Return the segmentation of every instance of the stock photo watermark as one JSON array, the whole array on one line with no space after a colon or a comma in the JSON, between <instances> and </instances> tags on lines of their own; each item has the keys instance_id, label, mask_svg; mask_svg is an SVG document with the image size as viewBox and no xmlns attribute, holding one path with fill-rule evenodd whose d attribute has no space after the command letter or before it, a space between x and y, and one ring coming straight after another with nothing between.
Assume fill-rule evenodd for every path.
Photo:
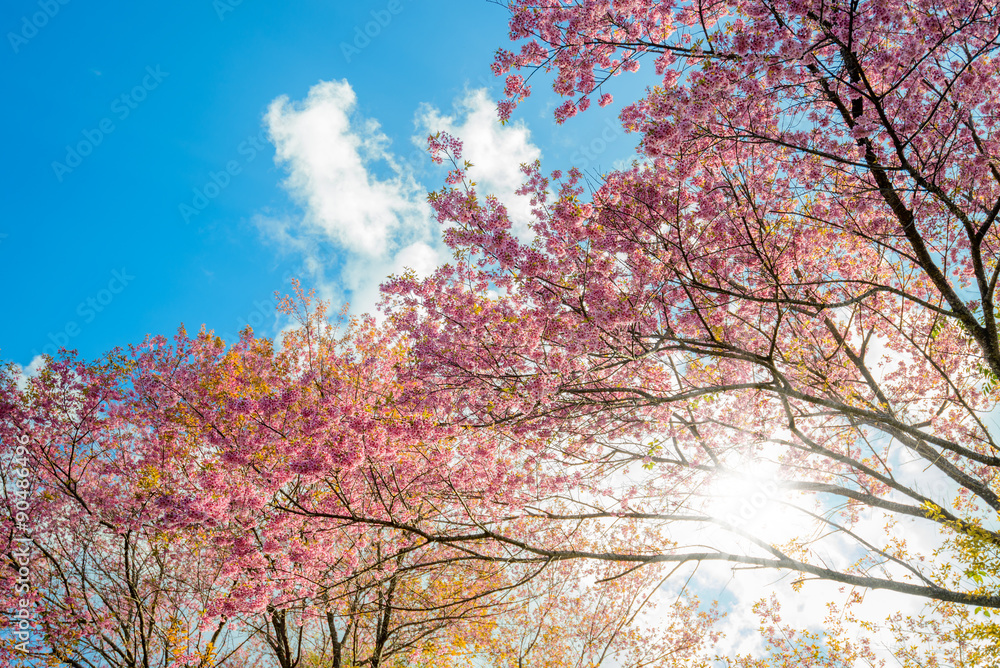
<instances>
[{"instance_id":1,"label":"stock photo watermark","mask_svg":"<svg viewBox=\"0 0 1000 668\"><path fill-rule=\"evenodd\" d=\"M105 117L96 123L93 128L81 130L83 138L75 143L66 145L66 154L62 161L53 161L51 166L56 177L60 182L82 164L85 158L93 153L97 146L101 145L107 136L113 133L117 127L112 117ZM160 65L145 67L146 73L139 84L116 98L110 103L110 110L119 121L124 121L148 96L150 92L156 89L170 73L162 71Z\"/></svg>"},{"instance_id":2,"label":"stock photo watermark","mask_svg":"<svg viewBox=\"0 0 1000 668\"><path fill-rule=\"evenodd\" d=\"M733 503L729 511L722 519L730 525L739 527L758 518L772 501L778 498L779 486L771 480L754 481L753 487L743 487L738 509Z\"/></svg>"},{"instance_id":3,"label":"stock photo watermark","mask_svg":"<svg viewBox=\"0 0 1000 668\"><path fill-rule=\"evenodd\" d=\"M339 46L346 62L350 63L353 58L358 55L371 44L373 40L381 34L383 30L389 26L395 16L401 13L404 7L401 0L391 0L381 9L370 11L371 20L355 26L353 39L350 43L342 41Z\"/></svg>"},{"instance_id":4,"label":"stock photo watermark","mask_svg":"<svg viewBox=\"0 0 1000 668\"><path fill-rule=\"evenodd\" d=\"M243 0L213 0L212 4L217 16L220 21L224 21L227 14L232 12L243 3Z\"/></svg>"},{"instance_id":5,"label":"stock photo watermark","mask_svg":"<svg viewBox=\"0 0 1000 668\"><path fill-rule=\"evenodd\" d=\"M721 475L711 483L711 489L705 511L710 518L709 531L727 534L733 531L754 534L773 531L775 522L782 516L782 485L780 481L768 476L763 476L729 473Z\"/></svg>"},{"instance_id":6,"label":"stock photo watermark","mask_svg":"<svg viewBox=\"0 0 1000 668\"><path fill-rule=\"evenodd\" d=\"M601 131L600 135L595 137L587 144L580 146L573 154L570 159L572 165L582 170L589 168L607 149L609 145L618 139L622 134L622 129L616 119L610 118L605 121L605 126Z\"/></svg>"},{"instance_id":7,"label":"stock photo watermark","mask_svg":"<svg viewBox=\"0 0 1000 668\"><path fill-rule=\"evenodd\" d=\"M232 179L242 173L245 166L254 161L259 154L264 151L268 144L266 130L262 130L256 135L249 136L236 147L236 152L239 158L227 161L223 168L218 171L210 171L207 179L201 186L193 189L193 195L190 201L181 203L178 207L180 215L185 224L189 223L192 217L197 216L208 207L209 203L221 194L232 183Z\"/></svg>"},{"instance_id":8,"label":"stock photo watermark","mask_svg":"<svg viewBox=\"0 0 1000 668\"><path fill-rule=\"evenodd\" d=\"M17 567L17 576L13 588L15 609L11 611L12 631L16 649L27 654L33 626L34 613L31 600L27 597L31 587L31 561L33 538L33 528L30 524L29 510L31 506L29 501L33 478L26 455L25 447L30 440L26 433L18 438L19 445L14 449L14 455L11 460L11 466L14 479L11 492L13 496L15 512L14 517L14 530L17 535L12 540L15 546L11 550L10 555Z\"/></svg>"},{"instance_id":9,"label":"stock photo watermark","mask_svg":"<svg viewBox=\"0 0 1000 668\"><path fill-rule=\"evenodd\" d=\"M265 323L274 321L276 310L276 305L274 301L258 300L253 301L253 310L242 318L237 318L237 331L225 333L218 335L228 344L232 344L239 340L239 333L249 326L252 330L259 330Z\"/></svg>"},{"instance_id":10,"label":"stock photo watermark","mask_svg":"<svg viewBox=\"0 0 1000 668\"><path fill-rule=\"evenodd\" d=\"M221 334L221 338L229 344L236 342L239 338L239 333L249 326L252 330L256 330L268 323L274 323L277 311L277 303L272 299L270 300L256 300L252 303L253 309L243 317L236 317L236 330ZM287 286L295 276L290 272L286 272L281 280L281 286Z\"/></svg>"},{"instance_id":11,"label":"stock photo watermark","mask_svg":"<svg viewBox=\"0 0 1000 668\"><path fill-rule=\"evenodd\" d=\"M69 320L59 329L48 333L47 337L50 343L44 346L41 353L55 356L60 348L68 348L71 340L82 332L84 326L94 321L114 300L116 295L122 293L125 289L135 278L125 267L111 271L111 277L104 288L89 296L78 304L75 311L80 320ZM33 356L37 356L40 352L32 350Z\"/></svg>"},{"instance_id":12,"label":"stock photo watermark","mask_svg":"<svg viewBox=\"0 0 1000 668\"><path fill-rule=\"evenodd\" d=\"M7 37L12 49L15 54L19 53L20 49L36 36L48 25L50 20L60 13L61 7L69 4L70 0L38 0L37 5L41 10L22 17L18 32L8 31Z\"/></svg>"}]
</instances>

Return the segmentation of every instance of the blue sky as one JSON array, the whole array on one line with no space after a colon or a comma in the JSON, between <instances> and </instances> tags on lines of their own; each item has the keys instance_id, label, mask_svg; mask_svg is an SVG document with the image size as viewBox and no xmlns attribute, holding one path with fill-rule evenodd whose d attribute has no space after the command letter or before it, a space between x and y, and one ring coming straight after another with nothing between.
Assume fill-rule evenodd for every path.
<instances>
[{"instance_id":1,"label":"blue sky","mask_svg":"<svg viewBox=\"0 0 1000 668\"><path fill-rule=\"evenodd\" d=\"M519 110L514 127L502 128L492 119L492 107L503 86L489 71L492 53L507 40L506 10L485 0L375 0L370 2L193 0L171 3L88 3L77 0L13 0L0 9L5 159L2 163L4 214L0 224L0 276L8 287L0 343L0 358L24 365L61 343L92 359L113 347L141 341L148 333L172 334L182 321L192 331L204 324L229 338L247 321L262 335L274 334L273 292L288 290L288 276L296 276L335 302L351 300L355 312L372 308L378 282L386 272L417 263L429 267L444 258L422 200L426 191L440 187L443 178L412 140L438 128L466 133L473 163L485 165L479 182L509 195L517 178L517 160L541 156L546 170L575 164L597 170L627 156L635 141L618 130L614 108L584 115L559 128L550 118L554 101L542 82L537 100ZM284 133L280 147L272 140L276 129ZM369 246L381 238L383 253Z\"/></svg>"}]
</instances>

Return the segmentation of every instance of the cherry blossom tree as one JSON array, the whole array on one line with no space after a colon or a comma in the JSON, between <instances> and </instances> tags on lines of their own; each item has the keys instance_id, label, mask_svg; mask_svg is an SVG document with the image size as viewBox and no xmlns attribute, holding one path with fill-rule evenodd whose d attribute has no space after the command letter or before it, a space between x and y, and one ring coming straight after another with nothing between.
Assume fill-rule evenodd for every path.
<instances>
[{"instance_id":1,"label":"cherry blossom tree","mask_svg":"<svg viewBox=\"0 0 1000 668\"><path fill-rule=\"evenodd\" d=\"M0 392L7 565L2 575L15 593L22 534L27 535L27 642L5 645L15 666L41 659L72 666L372 666L427 660L437 665L465 665L471 656L500 657L495 648L515 644L512 634L535 634L513 657L569 655L599 662L633 656L632 665L670 665L701 650L715 618L680 599L669 607L673 620L689 634L676 639L637 625L655 591L654 572L631 573L608 566L601 575L613 581L599 595L580 588L580 580L596 572L583 562L554 565L545 557L516 558L486 535L472 536L477 517L554 487L540 473L527 477L500 445L510 440L492 430L467 430L441 422L440 416L414 407L408 397L424 394L398 373L408 354L402 338L370 320L355 321L339 333L301 291L281 308L298 321L278 345L247 332L231 348L207 331L191 337L182 328L171 341L159 336L88 365L66 352L28 380L9 367ZM17 480L24 468L34 477L22 494ZM445 534L463 534L458 546Z\"/></svg>"},{"instance_id":2,"label":"cherry blossom tree","mask_svg":"<svg viewBox=\"0 0 1000 668\"><path fill-rule=\"evenodd\" d=\"M468 639L459 637L466 649L466 665L487 665L501 667L546 666L619 666L631 668L646 666L709 666L712 656L711 650L721 635L715 627L719 615L713 610L701 610L697 598L684 594L671 601L663 600L661 588L666 573L655 568L623 570L613 565L589 563L582 569L577 561L563 561L552 565L517 593L521 599L511 614L502 615L488 634Z\"/></svg>"},{"instance_id":3,"label":"cherry blossom tree","mask_svg":"<svg viewBox=\"0 0 1000 668\"><path fill-rule=\"evenodd\" d=\"M121 398L111 367L83 364L68 355L49 364L21 390L17 370L9 366L0 377L0 479L3 491L3 609L7 617L0 651L11 666L64 665L77 667L197 666L203 668L258 665L259 656L247 644L239 620L222 618L206 624L204 609L215 599L226 594L230 583L214 550L193 535L172 534L161 529L152 482L157 473L137 465L134 439L139 435L113 419L113 405Z\"/></svg>"},{"instance_id":4,"label":"cherry blossom tree","mask_svg":"<svg viewBox=\"0 0 1000 668\"><path fill-rule=\"evenodd\" d=\"M452 166L445 187L430 197L456 259L425 280L403 273L383 286L390 315L413 339L413 374L425 387L424 406L471 430L500 427L513 437L507 447L575 479L572 489L549 488L531 503L475 518L481 532L521 556L595 559L630 564L719 562L789 572L802 584L818 578L857 588L896 591L965 610L1000 609L998 448L991 413L996 407L1000 359L995 292L1000 270L996 221L1000 208L1000 109L993 91L1000 82L1000 14L986 2L662 1L573 0L559 3L512 0L510 28L518 49L498 51L493 70L508 77L499 116L507 121L534 79L553 72L557 123L612 99L613 77L648 66L655 75L644 97L622 108L620 122L639 142L632 167L597 176L589 188L581 172L543 174L539 164L526 165L523 193L535 206L530 238L517 238L503 203L475 189L458 139L438 134L429 141L437 159ZM906 539L911 532L938 548L917 550Z\"/></svg>"}]
</instances>

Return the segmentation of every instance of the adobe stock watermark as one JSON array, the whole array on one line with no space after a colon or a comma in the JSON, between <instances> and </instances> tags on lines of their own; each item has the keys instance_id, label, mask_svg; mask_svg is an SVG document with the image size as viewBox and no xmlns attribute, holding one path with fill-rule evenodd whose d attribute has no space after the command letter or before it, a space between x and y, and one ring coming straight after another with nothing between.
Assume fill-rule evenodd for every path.
<instances>
[{"instance_id":1,"label":"adobe stock watermark","mask_svg":"<svg viewBox=\"0 0 1000 668\"><path fill-rule=\"evenodd\" d=\"M34 611L31 601L27 596L31 586L31 561L33 540L32 536L33 528L29 523L30 497L33 476L28 464L25 447L30 440L26 433L18 437L18 444L11 460L12 486L7 492L13 496L14 516L14 532L19 535L11 540L15 545L9 552L17 567L17 574L13 589L15 609L10 611L12 623L12 636L15 641L15 649L27 654L33 626Z\"/></svg>"},{"instance_id":2,"label":"adobe stock watermark","mask_svg":"<svg viewBox=\"0 0 1000 668\"><path fill-rule=\"evenodd\" d=\"M70 0L38 0L37 5L41 10L22 17L19 32L8 31L7 37L12 49L15 54L19 53L20 49L36 36L60 11L62 6L69 4Z\"/></svg>"},{"instance_id":3,"label":"adobe stock watermark","mask_svg":"<svg viewBox=\"0 0 1000 668\"><path fill-rule=\"evenodd\" d=\"M385 28L389 26L395 16L403 11L402 0L390 0L383 9L369 11L373 20L355 26L353 39L350 43L342 41L339 45L346 62L350 63L353 58L358 55L371 44L372 40L379 36Z\"/></svg>"},{"instance_id":4,"label":"adobe stock watermark","mask_svg":"<svg viewBox=\"0 0 1000 668\"><path fill-rule=\"evenodd\" d=\"M608 118L599 136L594 137L589 143L581 146L574 152L570 159L571 165L581 170L585 170L607 150L608 146L619 138L623 131L616 119Z\"/></svg>"},{"instance_id":5,"label":"adobe stock watermark","mask_svg":"<svg viewBox=\"0 0 1000 668\"><path fill-rule=\"evenodd\" d=\"M224 168L216 172L210 171L208 178L201 186L193 189L193 195L190 201L179 204L179 213L185 224L189 223L192 217L197 216L208 207L209 203L217 197L232 183L232 179L242 173L245 166L254 161L259 154L264 151L267 145L267 130L261 130L257 135L249 136L236 147L236 152L240 159L232 159L226 162Z\"/></svg>"},{"instance_id":6,"label":"adobe stock watermark","mask_svg":"<svg viewBox=\"0 0 1000 668\"><path fill-rule=\"evenodd\" d=\"M220 21L224 21L227 14L234 11L236 7L242 4L243 0L213 0L213 7Z\"/></svg>"},{"instance_id":7,"label":"adobe stock watermark","mask_svg":"<svg viewBox=\"0 0 1000 668\"><path fill-rule=\"evenodd\" d=\"M248 326L255 331L266 324L274 323L277 311L277 302L273 299L270 300L255 300L251 311L244 316L236 318L236 330L227 332L219 335L229 346L239 340L239 333ZM295 275L287 271L281 279L282 286L288 286Z\"/></svg>"},{"instance_id":8,"label":"adobe stock watermark","mask_svg":"<svg viewBox=\"0 0 1000 668\"><path fill-rule=\"evenodd\" d=\"M768 479L750 481L740 480L734 484L735 490L739 496L739 501L726 502L724 510L716 517L731 527L746 529L754 526L755 522L769 515L769 505L779 499L779 484L774 480Z\"/></svg>"},{"instance_id":9,"label":"adobe stock watermark","mask_svg":"<svg viewBox=\"0 0 1000 668\"><path fill-rule=\"evenodd\" d=\"M269 301L265 300L255 300L253 303L253 310L241 318L236 318L237 326L237 331L219 334L219 335L228 345L232 345L239 340L240 334L247 326L256 331L266 323L273 322L275 316L277 305L273 300Z\"/></svg>"},{"instance_id":10,"label":"adobe stock watermark","mask_svg":"<svg viewBox=\"0 0 1000 668\"><path fill-rule=\"evenodd\" d=\"M61 183L66 175L71 173L83 163L83 159L92 154L96 147L100 145L106 137L114 132L116 127L112 117L105 117L98 122L94 128L80 131L84 138L71 145L66 145L66 154L62 162L53 160L52 168L57 179ZM110 105L110 110L119 121L124 121L148 96L150 92L156 89L170 73L162 71L160 65L145 67L146 73L141 82L128 91L115 98Z\"/></svg>"},{"instance_id":11,"label":"adobe stock watermark","mask_svg":"<svg viewBox=\"0 0 1000 668\"><path fill-rule=\"evenodd\" d=\"M81 320L69 320L55 332L49 332L47 336L50 343L44 346L41 353L55 356L60 348L69 348L70 341L83 331L83 326L92 323L114 300L135 278L125 267L111 271L111 277L104 288L89 296L78 304L75 313ZM37 356L39 352L32 349L32 355Z\"/></svg>"}]
</instances>

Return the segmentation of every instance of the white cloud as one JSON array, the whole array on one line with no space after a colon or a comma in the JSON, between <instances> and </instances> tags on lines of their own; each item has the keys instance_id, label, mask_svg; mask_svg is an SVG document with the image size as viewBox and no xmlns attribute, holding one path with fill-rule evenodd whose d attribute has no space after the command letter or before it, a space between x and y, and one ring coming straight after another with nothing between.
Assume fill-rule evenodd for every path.
<instances>
[{"instance_id":1,"label":"white cloud","mask_svg":"<svg viewBox=\"0 0 1000 668\"><path fill-rule=\"evenodd\" d=\"M258 224L267 234L303 258L305 269L322 297L337 304L350 299L356 312L373 311L378 297L378 286L389 273L402 271L406 266L426 273L438 263L437 229L425 200L425 190L404 170L399 167L389 149L390 142L375 120L359 118L355 115L356 96L348 82L321 82L312 88L303 102L292 103L285 96L272 101L265 119L276 150L275 162L289 172L284 185L304 210L301 219L259 217Z\"/></svg>"},{"instance_id":2,"label":"white cloud","mask_svg":"<svg viewBox=\"0 0 1000 668\"><path fill-rule=\"evenodd\" d=\"M454 114L446 116L430 105L423 105L417 113L418 128L426 134L444 131L463 140L463 157L473 164L470 174L480 193L494 195L506 206L516 234L523 239L529 236L530 206L528 198L514 195L525 179L520 167L541 157L541 150L531 142L530 132L525 124L519 121L503 126L498 122L495 103L490 99L486 88L469 91L454 103Z\"/></svg>"},{"instance_id":3,"label":"white cloud","mask_svg":"<svg viewBox=\"0 0 1000 668\"><path fill-rule=\"evenodd\" d=\"M17 375L16 382L18 390L22 391L26 388L27 380L38 375L45 364L45 358L41 355L36 355L31 361L27 367L17 366Z\"/></svg>"},{"instance_id":4,"label":"white cloud","mask_svg":"<svg viewBox=\"0 0 1000 668\"><path fill-rule=\"evenodd\" d=\"M387 152L389 141L374 120L352 120L351 115L356 103L356 97L348 82L321 82L312 88L304 102L293 105L286 97L277 98L270 106L266 118L271 137L276 147L276 162L289 171L285 186L302 204L306 211L305 224L335 240L347 251L372 258L380 258L391 252L399 237L421 233L427 213L422 203L421 191L412 180L400 174L381 180L371 173L372 166L382 160L391 165L391 155Z\"/></svg>"},{"instance_id":5,"label":"white cloud","mask_svg":"<svg viewBox=\"0 0 1000 668\"><path fill-rule=\"evenodd\" d=\"M321 296L337 304L349 299L355 312L373 311L378 299L378 286L388 275L408 268L426 276L449 255L441 242L440 228L426 202L426 192L441 184L419 184L413 176L413 165L397 158L376 120L360 118L356 112L356 95L347 80L315 84L303 101L293 102L284 96L272 101L265 119L276 150L275 162L289 173L283 184L304 211L301 218L258 217L258 226L270 237L303 258L305 269ZM541 156L522 123L500 126L492 103L484 89L469 92L455 103L455 114L448 116L425 104L417 110L416 125L428 134L443 130L464 141L466 158L474 163L472 174L481 192L495 194L508 206L518 233L527 231L528 200L513 196L523 177L518 166Z\"/></svg>"}]
</instances>

